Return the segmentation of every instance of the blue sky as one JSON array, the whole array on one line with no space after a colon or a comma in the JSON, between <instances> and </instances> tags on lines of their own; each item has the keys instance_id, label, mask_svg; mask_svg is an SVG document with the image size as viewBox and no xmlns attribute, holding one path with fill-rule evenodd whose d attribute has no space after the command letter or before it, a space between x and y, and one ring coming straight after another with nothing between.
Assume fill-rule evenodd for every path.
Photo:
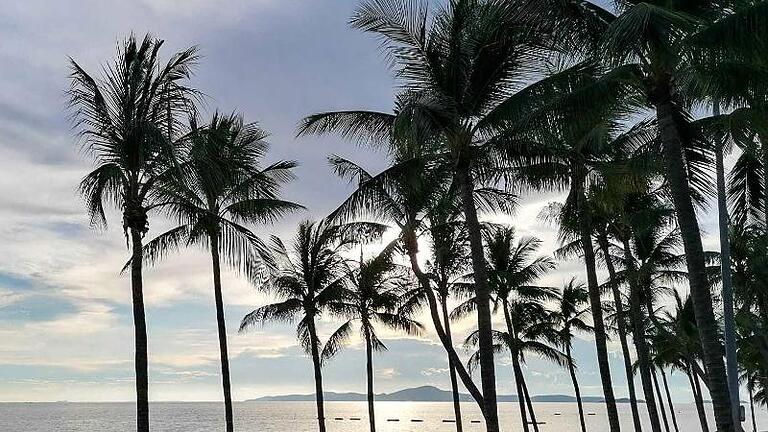
<instances>
[{"instance_id":1,"label":"blue sky","mask_svg":"<svg viewBox=\"0 0 768 432\"><path fill-rule=\"evenodd\" d=\"M0 386L0 401L85 400L129 400L133 399L132 338L129 280L118 273L128 255L116 212L110 215L112 224L107 231L91 231L75 186L91 165L77 149L65 105L69 55L92 72L113 55L116 43L132 31L139 34L149 31L166 40L165 55L189 45L199 44L203 58L192 83L208 95L208 109L237 110L272 133L271 158L299 160L298 180L287 187L285 196L306 205L309 211L256 230L261 235L277 234L286 239L302 217L321 217L337 205L350 189L329 171L325 157L336 152L375 170L384 164L383 156L333 138L294 138L297 120L315 111L347 108L390 109L394 83L372 37L349 29L346 22L356 2L351 0L259 0L226 2L225 6L202 0L179 2L171 0L54 2L30 0L6 4L0 20L0 64L4 64L0 90L0 219ZM218 350L208 256L190 249L145 272L152 400L219 400ZM263 395L312 391L311 364L297 346L290 325L271 325L240 336L235 330L243 314L268 300L234 274L224 275L225 297L235 400ZM448 388L445 355L430 330L419 338L386 335L390 350L376 357L377 391L429 384ZM326 367L326 389L338 391L364 391L364 359L359 344L354 344ZM514 216L503 220L514 224L522 235L535 235L545 240L545 252L556 246L552 228L540 224L535 217L551 197L525 198ZM533 393L571 393L567 373L539 359L530 358L526 370ZM575 348L584 394L601 394L590 340L579 340ZM543 282L557 285L584 272L579 262L565 262ZM499 361L499 392L513 393L511 367L503 356ZM610 345L618 396L626 394L617 344ZM672 381L675 399L690 400L687 383L679 374ZM150 236L169 224L154 217ZM473 327L471 321L455 325L462 337ZM333 331L333 321L320 324L325 335ZM706 229L714 233L711 218L707 218ZM708 235L707 245L716 245Z\"/></svg>"}]
</instances>

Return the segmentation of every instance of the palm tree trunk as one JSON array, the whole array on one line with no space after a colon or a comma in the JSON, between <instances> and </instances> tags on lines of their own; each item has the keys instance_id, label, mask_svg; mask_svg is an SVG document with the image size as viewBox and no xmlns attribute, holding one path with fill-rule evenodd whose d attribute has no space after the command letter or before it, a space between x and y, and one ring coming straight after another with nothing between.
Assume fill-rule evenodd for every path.
<instances>
[{"instance_id":1,"label":"palm tree trunk","mask_svg":"<svg viewBox=\"0 0 768 432\"><path fill-rule=\"evenodd\" d=\"M453 399L453 406L457 432L462 432L463 428L460 402L460 398L456 373L456 366L450 356L448 356L449 368L449 374L451 383L451 387ZM452 346L452 337L450 325L450 321L447 306L447 298L442 298L440 302L441 303L445 333Z\"/></svg>"},{"instance_id":2,"label":"palm tree trunk","mask_svg":"<svg viewBox=\"0 0 768 432\"><path fill-rule=\"evenodd\" d=\"M403 233L405 247L411 266L412 270L416 276L427 299L431 318L437 334L450 359L452 360L459 377L467 390L473 397L485 418L485 407L483 394L479 390L468 373L446 333L443 327L438 309L437 301L431 287L429 277L422 271L418 262L418 244L415 235L412 230L404 230Z\"/></svg>"},{"instance_id":3,"label":"palm tree trunk","mask_svg":"<svg viewBox=\"0 0 768 432\"><path fill-rule=\"evenodd\" d=\"M524 394L526 402L527 407L530 414L531 420L532 425L535 432L539 432L539 427L538 423L532 403L532 402L524 376L521 369L520 374L521 372L521 384Z\"/></svg>"},{"instance_id":4,"label":"palm tree trunk","mask_svg":"<svg viewBox=\"0 0 768 432\"><path fill-rule=\"evenodd\" d=\"M723 358L724 354L720 341L718 325L714 315L712 298L706 274L704 254L699 226L691 197L683 153L682 140L676 121L675 109L671 99L671 94L665 94L663 99L656 104L657 117L661 138L664 145L664 154L668 181L684 246L691 295L703 352L704 365L707 375L718 432L732 432L736 429L733 423L730 399Z\"/></svg>"},{"instance_id":5,"label":"palm tree trunk","mask_svg":"<svg viewBox=\"0 0 768 432\"><path fill-rule=\"evenodd\" d=\"M364 333L366 346L366 364L367 386L368 415L369 419L370 432L375 432L376 428L375 423L374 398L374 376L373 369L372 346L370 335L367 329Z\"/></svg>"},{"instance_id":6,"label":"palm tree trunk","mask_svg":"<svg viewBox=\"0 0 768 432\"><path fill-rule=\"evenodd\" d=\"M319 341L316 330L314 319L314 317L309 317L309 326L311 353L313 364L315 383L316 403L319 432L326 432L325 418L324 413L324 397L322 380L321 361L319 347Z\"/></svg>"},{"instance_id":7,"label":"palm tree trunk","mask_svg":"<svg viewBox=\"0 0 768 432\"><path fill-rule=\"evenodd\" d=\"M226 325L224 311L222 291L218 235L215 234L210 236L213 273L214 290L217 321L218 336L219 340L222 381L225 409L226 432L233 432L233 410L231 392L230 374L228 356Z\"/></svg>"},{"instance_id":8,"label":"palm tree trunk","mask_svg":"<svg viewBox=\"0 0 768 432\"><path fill-rule=\"evenodd\" d=\"M524 432L528 432L530 431L526 407L525 393L523 389L523 383L524 381L521 369L519 363L519 354L513 346L510 346L510 351L517 392L518 403L521 415L521 419ZM508 334L511 336L515 334L514 327L511 320L508 304L505 298L502 302L503 313Z\"/></svg>"},{"instance_id":9,"label":"palm tree trunk","mask_svg":"<svg viewBox=\"0 0 768 432\"><path fill-rule=\"evenodd\" d=\"M474 201L473 189L474 185L471 174L468 160L462 160L457 169L457 178L462 197L465 220L470 245L475 287L475 296L477 303L478 343L480 370L482 390L485 408L486 427L488 432L499 432L496 389L495 371L490 303L490 291L487 278L483 245L481 235L481 230Z\"/></svg>"},{"instance_id":10,"label":"palm tree trunk","mask_svg":"<svg viewBox=\"0 0 768 432\"><path fill-rule=\"evenodd\" d=\"M753 429L753 432L757 432L757 427L755 415L753 390L751 386L748 386L749 398L751 416L751 420Z\"/></svg>"},{"instance_id":11,"label":"palm tree trunk","mask_svg":"<svg viewBox=\"0 0 768 432\"><path fill-rule=\"evenodd\" d=\"M587 274L589 296L594 325L594 335L599 369L609 422L611 432L620 432L620 426L617 408L612 383L607 348L607 337L603 318L601 297L597 277L595 257L591 237L592 232L591 221L591 216L587 206L584 190L584 183L585 175L583 166L576 166L573 173L571 185L575 189L581 241Z\"/></svg>"},{"instance_id":12,"label":"palm tree trunk","mask_svg":"<svg viewBox=\"0 0 768 432\"><path fill-rule=\"evenodd\" d=\"M632 360L627 337L628 331L626 327L626 322L620 315L617 320L617 329L622 351L624 367L627 380L628 390L635 432L641 432L642 430L634 379L634 375L632 371ZM603 234L598 237L599 244L606 259L606 266L609 273L610 284L615 306L617 311L623 311L623 304L620 291L616 279L616 272L613 263L610 259L610 250L608 242L607 235Z\"/></svg>"},{"instance_id":13,"label":"palm tree trunk","mask_svg":"<svg viewBox=\"0 0 768 432\"><path fill-rule=\"evenodd\" d=\"M524 432L530 432L530 427L528 419L526 405L526 401L522 384L523 381L522 372L519 366L516 353L512 353L513 369L518 396L518 403L521 414L521 420L523 427Z\"/></svg>"},{"instance_id":14,"label":"palm tree trunk","mask_svg":"<svg viewBox=\"0 0 768 432\"><path fill-rule=\"evenodd\" d=\"M666 432L670 432L669 422L668 419L663 401L663 399L658 381L657 375L654 368L651 369L652 374L653 382L656 392L656 396L658 397L658 408L662 415L662 418Z\"/></svg>"},{"instance_id":15,"label":"palm tree trunk","mask_svg":"<svg viewBox=\"0 0 768 432\"><path fill-rule=\"evenodd\" d=\"M638 359L642 387L651 426L653 432L661 432L661 425L659 419L653 392L652 381L650 373L650 354L646 339L644 323L645 319L642 311L640 295L640 291L635 274L634 259L629 241L625 236L622 241L627 269L629 275L628 279L630 288L630 313L633 330L633 339Z\"/></svg>"},{"instance_id":16,"label":"palm tree trunk","mask_svg":"<svg viewBox=\"0 0 768 432\"><path fill-rule=\"evenodd\" d=\"M686 372L692 389L694 401L702 430L702 432L709 432L708 423L704 406L703 399L701 393L701 389L699 388L697 375L691 369L689 364Z\"/></svg>"},{"instance_id":17,"label":"palm tree trunk","mask_svg":"<svg viewBox=\"0 0 768 432\"><path fill-rule=\"evenodd\" d=\"M582 432L586 432L585 418L582 400L579 386L576 374L571 351L571 343L569 342L565 346L569 372L573 384L576 401L578 410L581 429Z\"/></svg>"},{"instance_id":18,"label":"palm tree trunk","mask_svg":"<svg viewBox=\"0 0 768 432\"><path fill-rule=\"evenodd\" d=\"M736 429L740 429L740 410L737 355L736 351L735 326L733 290L731 274L731 265L729 231L729 219L726 199L723 142L715 142L716 158L716 174L720 249L722 284L723 318L724 324L724 337L726 356L727 379L729 391L733 422ZM714 115L719 115L719 105L715 103Z\"/></svg>"},{"instance_id":19,"label":"palm tree trunk","mask_svg":"<svg viewBox=\"0 0 768 432\"><path fill-rule=\"evenodd\" d=\"M142 233L137 229L131 228L130 232L132 244L131 273L133 315L134 323L135 351L136 394L137 398L137 432L146 432L150 431L149 414L148 381L148 346L143 291L142 267L143 256Z\"/></svg>"},{"instance_id":20,"label":"palm tree trunk","mask_svg":"<svg viewBox=\"0 0 768 432\"><path fill-rule=\"evenodd\" d=\"M675 431L675 432L679 432L679 428L678 425L675 411L674 406L672 401L666 376L666 374L663 368L660 368L661 375L663 384L665 391L671 417Z\"/></svg>"}]
</instances>

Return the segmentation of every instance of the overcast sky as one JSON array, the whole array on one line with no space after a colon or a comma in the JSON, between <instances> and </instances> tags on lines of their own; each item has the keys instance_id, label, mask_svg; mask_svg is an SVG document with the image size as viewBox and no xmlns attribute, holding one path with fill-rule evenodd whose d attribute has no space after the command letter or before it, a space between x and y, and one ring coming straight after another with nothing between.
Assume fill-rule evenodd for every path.
<instances>
[{"instance_id":1,"label":"overcast sky","mask_svg":"<svg viewBox=\"0 0 768 432\"><path fill-rule=\"evenodd\" d=\"M270 158L299 160L298 179L286 188L285 197L304 204L309 211L256 230L259 235L276 234L288 239L300 218L319 218L334 208L350 189L327 168L326 156L336 152L375 170L383 165L383 156L333 138L294 138L297 120L316 111L346 108L390 109L395 84L371 36L347 28L355 0L262 0L217 2L200 0L176 1L171 0L58 2L29 0L4 4L0 22L0 187L0 388L0 401L86 400L109 401L133 399L133 341L129 278L118 273L128 255L118 213L111 212L108 231L91 230L75 186L92 165L76 146L63 94L68 85L68 55L93 72L114 55L116 44L132 31L140 35L148 31L165 40L163 57L190 45L199 45L203 56L192 84L207 94L209 110L238 111L272 133ZM187 250L144 272L149 335L150 397L154 400L221 400L218 353L209 259L202 251ZM297 346L292 326L272 324L243 335L236 332L241 316L268 300L234 274L225 274L224 287L234 399L239 400L263 395L313 391L311 363ZM444 353L431 331L416 339L388 333L385 341L391 349L375 358L378 392L428 384L449 389ZM326 390L364 392L364 357L359 344L354 344L324 369ZM508 219L522 235L535 235L545 240L544 254L554 250L553 228L542 225L535 217L552 197L526 198L514 216ZM563 370L532 357L526 367L532 393L572 393L568 376ZM593 343L580 339L575 348L583 394L600 395ZM565 262L543 282L558 285L574 276L582 278L583 268L579 262ZM498 392L514 394L511 367L504 357L499 359ZM610 345L618 397L627 393L617 345ZM686 380L677 375L672 381L675 399L690 400ZM158 217L152 218L150 237L169 224ZM457 324L458 340L473 327L470 321ZM323 321L320 329L327 337L335 323ZM711 218L707 218L706 230L714 232Z\"/></svg>"}]
</instances>

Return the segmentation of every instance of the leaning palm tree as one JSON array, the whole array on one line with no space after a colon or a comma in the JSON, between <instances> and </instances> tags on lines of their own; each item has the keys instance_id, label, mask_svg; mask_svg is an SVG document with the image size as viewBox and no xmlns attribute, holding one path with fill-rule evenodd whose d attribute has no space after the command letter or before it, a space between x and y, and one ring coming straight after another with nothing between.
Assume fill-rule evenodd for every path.
<instances>
[{"instance_id":1,"label":"leaning palm tree","mask_svg":"<svg viewBox=\"0 0 768 432\"><path fill-rule=\"evenodd\" d=\"M573 385L577 404L582 432L586 431L581 394L576 374L576 367L572 352L574 332L592 332L592 327L585 320L589 312L588 304L589 294L586 288L582 283L578 283L574 278L564 285L559 297L558 306L553 314L553 318L558 325L558 333L560 346L564 347L567 365Z\"/></svg>"},{"instance_id":2,"label":"leaning palm tree","mask_svg":"<svg viewBox=\"0 0 768 432\"><path fill-rule=\"evenodd\" d=\"M326 219L319 222L303 221L300 225L289 250L279 238L272 236L271 259L276 267L272 274L257 287L261 290L275 294L281 301L260 307L245 315L240 325L240 331L268 321L286 321L291 322L298 318L297 334L300 344L311 357L313 364L319 432L326 432L324 412L324 403L321 364L323 347L317 332L317 320L330 309L341 304L345 282L349 269L346 261L340 252L358 240L360 226L335 226ZM380 226L372 229L381 230Z\"/></svg>"},{"instance_id":3,"label":"leaning palm tree","mask_svg":"<svg viewBox=\"0 0 768 432\"><path fill-rule=\"evenodd\" d=\"M140 42L132 34L122 44L113 63L104 67L103 78L94 78L75 61L71 60L71 86L68 92L70 105L74 111L75 126L79 129L86 151L95 159L97 167L82 180L79 190L85 199L92 225L106 226L104 202L115 206L122 211L124 232L131 248L131 278L135 344L135 362L137 405L137 431L149 431L148 371L147 366L147 340L142 281L142 241L149 228L147 213L151 197L160 178L173 172L176 167L176 138L183 127L180 116L186 117L197 94L186 83L198 58L195 47L174 54L167 63L162 64L157 55L164 41L146 35Z\"/></svg>"},{"instance_id":4,"label":"leaning palm tree","mask_svg":"<svg viewBox=\"0 0 768 432\"><path fill-rule=\"evenodd\" d=\"M401 116L415 119L418 124L430 130L429 134L439 145L433 156L450 169L462 205L471 251L475 293L478 299L477 322L479 331L480 371L486 424L489 432L499 431L497 411L490 298L475 191L477 186L490 179L497 180L506 172L505 159L499 149L488 141L502 126L509 108L505 100L522 86L542 62L545 35L529 31L517 22L511 3L488 0L458 0L439 6L430 14L428 1L393 0L365 0L350 19L353 26L378 36L408 96ZM352 137L386 129L394 123L368 111L343 111L310 116L303 124L303 132L321 133L336 130Z\"/></svg>"},{"instance_id":5,"label":"leaning palm tree","mask_svg":"<svg viewBox=\"0 0 768 432\"><path fill-rule=\"evenodd\" d=\"M199 245L210 250L212 263L214 296L215 300L227 432L234 430L226 328L221 281L221 259L252 278L258 278L266 246L244 223L273 222L287 213L303 207L279 198L281 184L292 178L292 170L297 164L289 161L280 161L265 167L260 167L269 145L264 140L268 135L254 123L244 123L242 117L235 114L224 116L215 113L208 125L198 126L196 119L191 121L190 131L183 141L185 157L180 163L178 175L166 177L159 182L155 194L157 202L156 206L180 224L145 244L144 257L150 264L181 245Z\"/></svg>"},{"instance_id":6,"label":"leaning palm tree","mask_svg":"<svg viewBox=\"0 0 768 432\"><path fill-rule=\"evenodd\" d=\"M555 268L555 263L551 258L543 256L534 257L541 245L541 241L532 237L523 237L517 241L514 228L500 225L486 225L484 232L484 242L486 246L486 257L495 308L502 311L506 327L506 332L495 332L497 338L507 339L505 343L511 353L524 431L528 431L529 427L527 416L530 415L534 429L538 432L538 425L530 398L526 395L527 389L521 367L523 348L530 338L532 349L539 347L539 339L552 333L546 328L552 323L538 320L535 325L521 324L517 313L525 315L524 321L534 315L535 311L546 315L541 303L557 299L557 292L554 288L535 285L536 281L548 272ZM453 320L464 317L477 309L477 297L472 297L456 307L452 313ZM472 340L476 342L476 333Z\"/></svg>"},{"instance_id":7,"label":"leaning palm tree","mask_svg":"<svg viewBox=\"0 0 768 432\"><path fill-rule=\"evenodd\" d=\"M471 294L473 290L472 284L466 280L467 270L470 264L469 247L463 222L457 217L461 209L456 208L455 201L445 196L440 200L432 204L426 213L429 224L427 231L430 243L431 255L427 270L434 287L440 305L443 321L444 330L448 340L452 344L453 336L451 330L449 310L449 302L454 298L461 298ZM449 375L453 398L454 412L457 432L462 432L463 428L458 384L456 374L457 368L463 365L456 365L453 359L449 355Z\"/></svg>"},{"instance_id":8,"label":"leaning palm tree","mask_svg":"<svg viewBox=\"0 0 768 432\"><path fill-rule=\"evenodd\" d=\"M528 425L533 425L534 432L539 430L539 423L536 417L528 387L523 372L523 366L526 361L527 355L534 355L551 361L560 366L565 366L567 362L566 355L556 348L558 341L557 329L549 311L540 303L532 300L526 301L517 300L502 305L506 331L494 330L495 349L499 351L505 349L509 350L518 389L518 398L524 430L529 430ZM477 345L477 331L473 331L464 342L467 347L473 347ZM479 353L475 352L470 358L468 364L469 368L475 368L477 364Z\"/></svg>"},{"instance_id":9,"label":"leaning palm tree","mask_svg":"<svg viewBox=\"0 0 768 432\"><path fill-rule=\"evenodd\" d=\"M451 202L455 195L447 184L449 177L443 167L423 155L431 153L426 150L435 144L430 140L411 140L410 134L404 139L395 137L395 120L400 113L400 103L394 113L357 113L363 117L352 130L358 138L373 142L390 142L392 153L391 165L379 173L371 173L361 166L347 159L337 156L329 157L330 164L338 175L357 185L356 190L328 217L332 220L345 223L354 220L371 220L395 226L399 232L400 240L420 286L418 292L413 301L419 302L425 298L432 321L438 337L464 386L483 411L484 407L483 395L477 387L458 356L450 337L450 329L444 327L437 298L433 289L433 280L423 270L419 261L418 239L424 228L426 213L437 200ZM501 202L500 196L491 189L484 189L485 193L480 196L479 203L490 208L508 208L496 204ZM342 124L328 118L327 130L338 130L344 137L352 133ZM313 119L308 119L302 129L306 129Z\"/></svg>"},{"instance_id":10,"label":"leaning palm tree","mask_svg":"<svg viewBox=\"0 0 768 432\"><path fill-rule=\"evenodd\" d=\"M349 272L348 281L350 286L342 296L342 301L333 305L333 313L347 319L329 338L325 345L322 355L323 359L328 359L337 353L350 338L355 323L359 322L360 332L364 340L366 355L367 395L370 432L376 431L374 403L374 383L373 352L387 350L386 346L376 334L376 326L412 334L420 333L422 325L411 318L412 310L400 308L402 301L402 295L406 290L410 280L398 265L393 262L393 250L395 245L391 244L377 256L368 260L361 259L357 270Z\"/></svg>"}]
</instances>

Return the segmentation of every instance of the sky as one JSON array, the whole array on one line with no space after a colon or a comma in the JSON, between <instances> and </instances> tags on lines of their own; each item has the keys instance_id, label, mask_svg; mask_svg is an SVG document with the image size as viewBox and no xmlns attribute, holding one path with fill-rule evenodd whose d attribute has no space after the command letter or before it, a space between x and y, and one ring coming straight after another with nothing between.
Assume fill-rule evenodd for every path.
<instances>
[{"instance_id":1,"label":"sky","mask_svg":"<svg viewBox=\"0 0 768 432\"><path fill-rule=\"evenodd\" d=\"M162 56L198 44L202 57L191 84L207 94L206 110L237 111L271 132L269 160L298 160L297 179L285 188L285 197L305 205L308 210L272 225L255 227L256 234L289 239L301 218L320 218L335 208L351 189L328 168L327 155L341 154L375 171L385 165L385 156L333 137L295 139L296 124L303 116L320 111L349 108L390 110L395 84L374 38L347 27L356 0L233 0L225 3L199 0L181 2L169 0L57 2L30 0L5 4L0 20L0 142L0 380L0 401L124 401L133 399L133 337L129 278L119 273L129 254L116 211L110 212L108 230L92 230L75 187L92 166L77 144L64 94L68 86L68 57L74 58L87 70L97 74L101 65L114 56L116 44L131 32L141 35L148 31L165 40ZM186 250L145 271L144 280L149 341L150 395L151 400L221 400L219 362L209 256L201 250ZM272 324L238 335L238 323L247 312L270 301L234 273L226 272L223 278L234 400L274 394L313 392L311 363L298 346L291 324ZM423 335L410 337L384 332L389 350L375 357L377 391L388 392L423 384L449 389L446 357L429 325ZM356 340L324 369L326 390L364 392L364 354ZM524 198L516 213L502 220L515 225L520 235L534 235L544 240L543 254L556 249L555 229L537 220L538 213L555 195ZM572 394L567 372L532 356L525 368L532 394ZM574 344L583 394L601 395L593 342L585 336ZM584 279L582 264L569 260L541 282L558 286L573 277ZM617 396L626 396L626 385L617 342L609 345ZM498 392L514 394L513 375L508 357L498 358ZM688 401L691 397L685 377L675 374L671 381L674 399ZM705 216L705 247L717 247L715 218ZM150 237L171 225L157 216L150 220ZM320 323L321 336L330 334L339 323L327 319ZM460 338L473 328L470 320L454 325Z\"/></svg>"}]
</instances>

